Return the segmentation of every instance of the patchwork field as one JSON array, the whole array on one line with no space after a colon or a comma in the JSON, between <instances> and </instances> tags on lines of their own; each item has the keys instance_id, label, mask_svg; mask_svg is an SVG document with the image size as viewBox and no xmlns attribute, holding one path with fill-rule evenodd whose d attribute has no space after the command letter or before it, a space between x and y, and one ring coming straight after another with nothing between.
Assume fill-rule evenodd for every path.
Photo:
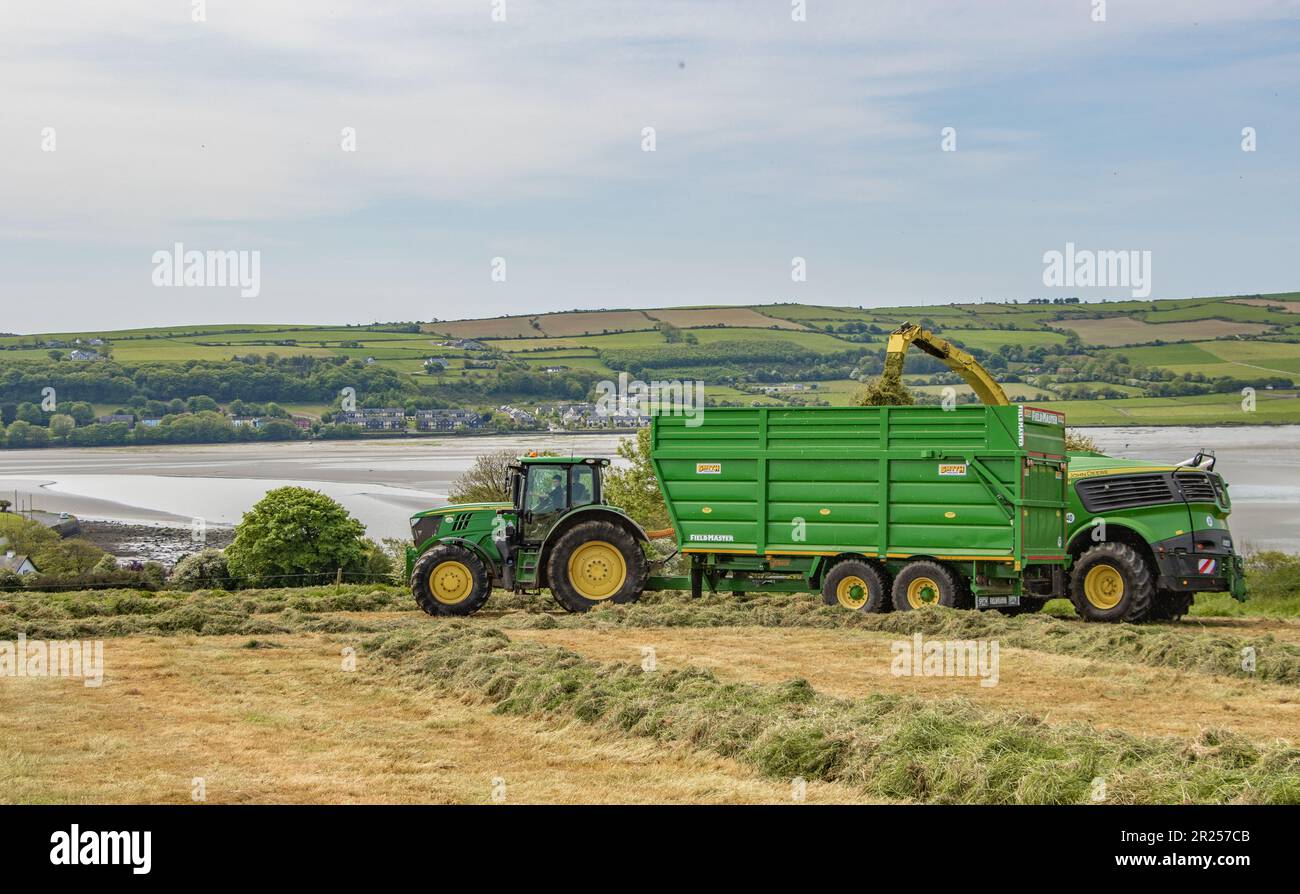
<instances>
[{"instance_id":1,"label":"patchwork field","mask_svg":"<svg viewBox=\"0 0 1300 894\"><path fill-rule=\"evenodd\" d=\"M93 689L72 678L0 677L0 803L189 802L196 777L213 803L790 803L804 780L808 802L1085 803L1101 778L1113 803L1240 802L1300 803L1300 622L1278 618L1190 619L1178 624L1114 627L1051 618L940 610L865 616L794 596L690 599L678 594L648 594L640 604L573 616L557 612L547 598L495 595L484 612L466 620L428 618L397 588L347 587L192 594L4 594L0 599L0 639L103 638L104 683ZM999 644L992 676L899 675L894 653L915 637ZM1238 654L1248 645L1260 656L1255 674L1242 673Z\"/></svg>"},{"instance_id":2,"label":"patchwork field","mask_svg":"<svg viewBox=\"0 0 1300 894\"><path fill-rule=\"evenodd\" d=\"M718 326L753 328L771 327L785 329L801 329L805 328L802 324L770 316L766 316L755 310L744 307L710 308L660 309L646 312L649 317L683 328Z\"/></svg>"},{"instance_id":3,"label":"patchwork field","mask_svg":"<svg viewBox=\"0 0 1300 894\"><path fill-rule=\"evenodd\" d=\"M1256 335L1270 330L1267 324L1208 319L1183 322L1149 323L1144 320L1127 317L1117 317L1097 320L1062 320L1056 326L1076 332L1085 344L1109 347L1145 344L1157 341L1188 341L1242 335Z\"/></svg>"},{"instance_id":4,"label":"patchwork field","mask_svg":"<svg viewBox=\"0 0 1300 894\"><path fill-rule=\"evenodd\" d=\"M1223 340L1169 345L1132 347L1110 352L1126 357L1130 362L1167 369L1177 373L1199 373L1210 376L1233 376L1247 379L1260 372L1282 375L1294 375L1300 372L1300 345L1283 342Z\"/></svg>"},{"instance_id":5,"label":"patchwork field","mask_svg":"<svg viewBox=\"0 0 1300 894\"><path fill-rule=\"evenodd\" d=\"M398 372L403 401L484 408L588 397L596 381L617 377L620 369L666 369L679 379L700 368L708 397L732 403L783 404L815 400L843 406L861 389L859 380L877 372L889 331L905 321L921 322L987 361L1013 398L1054 401L1071 393L1098 399L1066 402L1076 424L1115 424L1141 418L1156 424L1241 423L1239 381L1278 388L1250 422L1297 422L1300 410L1285 382L1300 377L1300 296L1284 293L1275 295L1093 303L981 303L863 308L789 304L552 312L501 318L359 326L255 325L163 327L112 332L0 336L0 365L63 363L74 339L106 339L112 359L121 364L180 363L254 356L340 358ZM934 363L914 351L907 368L913 385L936 374ZM428 359L439 358L449 368L428 376ZM767 385L783 386L768 396L753 393ZM1127 394L1123 400L1101 400L1103 392ZM446 343L461 338L479 342L466 347ZM710 345L732 343L712 357Z\"/></svg>"},{"instance_id":6,"label":"patchwork field","mask_svg":"<svg viewBox=\"0 0 1300 894\"><path fill-rule=\"evenodd\" d=\"M1255 299L1233 299L1232 303L1248 305L1259 307L1280 307L1284 312L1291 313L1300 313L1300 300L1276 300L1257 298Z\"/></svg>"}]
</instances>

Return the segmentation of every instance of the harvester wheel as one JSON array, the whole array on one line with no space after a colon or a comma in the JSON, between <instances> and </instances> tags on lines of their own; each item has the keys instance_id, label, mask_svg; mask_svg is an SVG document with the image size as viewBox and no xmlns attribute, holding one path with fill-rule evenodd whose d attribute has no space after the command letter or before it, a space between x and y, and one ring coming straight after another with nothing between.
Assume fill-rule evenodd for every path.
<instances>
[{"instance_id":1,"label":"harvester wheel","mask_svg":"<svg viewBox=\"0 0 1300 894\"><path fill-rule=\"evenodd\" d=\"M1088 621L1109 622L1140 622L1148 619L1153 605L1154 589L1151 571L1145 559L1130 545L1120 542L1106 542L1093 547L1084 553L1074 564L1071 572L1070 597L1079 616Z\"/></svg>"},{"instance_id":2,"label":"harvester wheel","mask_svg":"<svg viewBox=\"0 0 1300 894\"><path fill-rule=\"evenodd\" d=\"M581 523L561 535L551 552L547 564L547 582L554 597L565 610L572 612L584 612L604 603L624 604L636 601L641 595L648 570L647 561L638 541L622 526L606 521L593 520Z\"/></svg>"},{"instance_id":3,"label":"harvester wheel","mask_svg":"<svg viewBox=\"0 0 1300 894\"><path fill-rule=\"evenodd\" d=\"M487 600L491 591L491 581L487 569L479 558L470 550L453 544L435 546L420 556L413 569L410 586L417 603L426 613L436 616L469 615L478 610Z\"/></svg>"},{"instance_id":4,"label":"harvester wheel","mask_svg":"<svg viewBox=\"0 0 1300 894\"><path fill-rule=\"evenodd\" d=\"M909 611L928 605L940 605L948 607L959 607L962 591L961 581L951 569L937 561L919 560L910 563L899 572L892 587L892 597L894 608L900 611Z\"/></svg>"},{"instance_id":5,"label":"harvester wheel","mask_svg":"<svg viewBox=\"0 0 1300 894\"><path fill-rule=\"evenodd\" d=\"M880 613L888 610L890 606L887 584L883 575L874 565L858 559L846 559L835 564L825 576L822 589L823 601L828 605L837 605L851 610L869 613Z\"/></svg>"}]
</instances>

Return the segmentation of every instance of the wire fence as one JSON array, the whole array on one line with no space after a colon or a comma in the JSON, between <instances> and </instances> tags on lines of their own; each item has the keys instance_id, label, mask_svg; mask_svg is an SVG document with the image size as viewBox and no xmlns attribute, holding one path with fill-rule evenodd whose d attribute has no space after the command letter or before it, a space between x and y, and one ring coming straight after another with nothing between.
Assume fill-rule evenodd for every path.
<instances>
[{"instance_id":1,"label":"wire fence","mask_svg":"<svg viewBox=\"0 0 1300 894\"><path fill-rule=\"evenodd\" d=\"M202 578L201 585L191 587L190 581L176 582L188 589L199 589L236 591L250 589L273 589L294 586L325 586L349 583L397 586L402 583L402 576L396 573L353 572L338 570L334 572L261 575L251 579L230 576ZM0 585L0 593L30 593L120 589L152 591L181 588L169 585L167 581L159 582L132 577L118 580L89 580L47 584L34 580L31 585Z\"/></svg>"}]
</instances>

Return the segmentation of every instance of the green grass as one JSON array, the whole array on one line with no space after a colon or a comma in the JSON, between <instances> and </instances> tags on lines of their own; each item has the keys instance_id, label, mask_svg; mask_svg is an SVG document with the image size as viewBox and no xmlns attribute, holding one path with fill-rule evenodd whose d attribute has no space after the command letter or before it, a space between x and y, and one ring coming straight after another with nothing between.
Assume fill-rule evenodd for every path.
<instances>
[{"instance_id":1,"label":"green grass","mask_svg":"<svg viewBox=\"0 0 1300 894\"><path fill-rule=\"evenodd\" d=\"M917 633L944 640L996 639L1004 646L1078 657L1172 668L1189 672L1225 675L1245 680L1300 684L1300 646L1262 636L1202 635L1179 631L1177 624L1120 625L1090 624L1045 614L1008 617L994 611L962 611L936 608L921 611L866 614L824 605L819 597L800 594L763 594L696 601L678 592L647 594L636 604L603 607L589 614L559 617L526 612L537 604L501 602L497 605L521 604L522 612L499 619L502 628L543 626L576 627L758 627L848 629L891 633L905 638ZM1240 667L1242 649L1254 646L1260 659L1256 672L1247 674Z\"/></svg>"},{"instance_id":2,"label":"green grass","mask_svg":"<svg viewBox=\"0 0 1300 894\"><path fill-rule=\"evenodd\" d=\"M1143 737L1079 724L1051 724L1027 713L990 710L963 699L928 700L887 694L852 700L821 696L806 680L796 679L777 685L720 682L711 672L694 668L646 673L638 665L594 662L562 648L511 640L500 631L454 622L430 630L392 632L371 638L366 647L395 685L424 685L490 702L502 714L577 720L614 734L707 751L742 762L771 778L817 780L856 786L877 797L936 803L1089 803L1097 779L1105 780L1108 803L1294 803L1300 800L1300 750L1281 744L1260 747L1227 731L1208 730L1191 746L1176 739Z\"/></svg>"},{"instance_id":3,"label":"green grass","mask_svg":"<svg viewBox=\"0 0 1300 894\"><path fill-rule=\"evenodd\" d=\"M1300 399L1297 391L1261 391L1257 393L1255 412L1244 412L1240 394L1217 394L1170 398L1125 398L1112 400L1051 401L1050 408L1066 413L1067 422L1072 425L1232 425L1291 424L1300 423Z\"/></svg>"}]
</instances>

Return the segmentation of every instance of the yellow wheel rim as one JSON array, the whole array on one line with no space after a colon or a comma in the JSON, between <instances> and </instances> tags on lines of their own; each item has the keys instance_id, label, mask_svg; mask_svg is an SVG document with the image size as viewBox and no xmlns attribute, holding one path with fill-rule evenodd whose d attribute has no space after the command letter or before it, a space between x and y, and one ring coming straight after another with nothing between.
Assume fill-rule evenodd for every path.
<instances>
[{"instance_id":1,"label":"yellow wheel rim","mask_svg":"<svg viewBox=\"0 0 1300 894\"><path fill-rule=\"evenodd\" d=\"M866 583L861 577L850 575L841 580L836 589L836 599L841 606L854 610L859 610L865 606L868 598L868 588Z\"/></svg>"},{"instance_id":2,"label":"yellow wheel rim","mask_svg":"<svg viewBox=\"0 0 1300 894\"><path fill-rule=\"evenodd\" d=\"M461 602L472 593L474 585L473 576L468 567L459 561L445 561L436 565L429 574L429 590L438 602L449 605Z\"/></svg>"},{"instance_id":3,"label":"yellow wheel rim","mask_svg":"<svg viewBox=\"0 0 1300 894\"><path fill-rule=\"evenodd\" d=\"M1090 569L1084 578L1084 594L1089 603L1096 608L1102 610L1112 609L1119 604L1125 594L1125 586L1123 577L1117 569L1109 565L1099 564Z\"/></svg>"},{"instance_id":4,"label":"yellow wheel rim","mask_svg":"<svg viewBox=\"0 0 1300 894\"><path fill-rule=\"evenodd\" d=\"M925 605L939 604L939 586L934 580L927 577L918 577L909 584L907 590L907 598L909 605L913 608L919 608Z\"/></svg>"},{"instance_id":5,"label":"yellow wheel rim","mask_svg":"<svg viewBox=\"0 0 1300 894\"><path fill-rule=\"evenodd\" d=\"M627 566L622 554L614 545L603 541L590 541L577 548L569 559L568 568L570 582L579 595L588 600L599 601L609 598L622 588L627 578Z\"/></svg>"}]
</instances>

